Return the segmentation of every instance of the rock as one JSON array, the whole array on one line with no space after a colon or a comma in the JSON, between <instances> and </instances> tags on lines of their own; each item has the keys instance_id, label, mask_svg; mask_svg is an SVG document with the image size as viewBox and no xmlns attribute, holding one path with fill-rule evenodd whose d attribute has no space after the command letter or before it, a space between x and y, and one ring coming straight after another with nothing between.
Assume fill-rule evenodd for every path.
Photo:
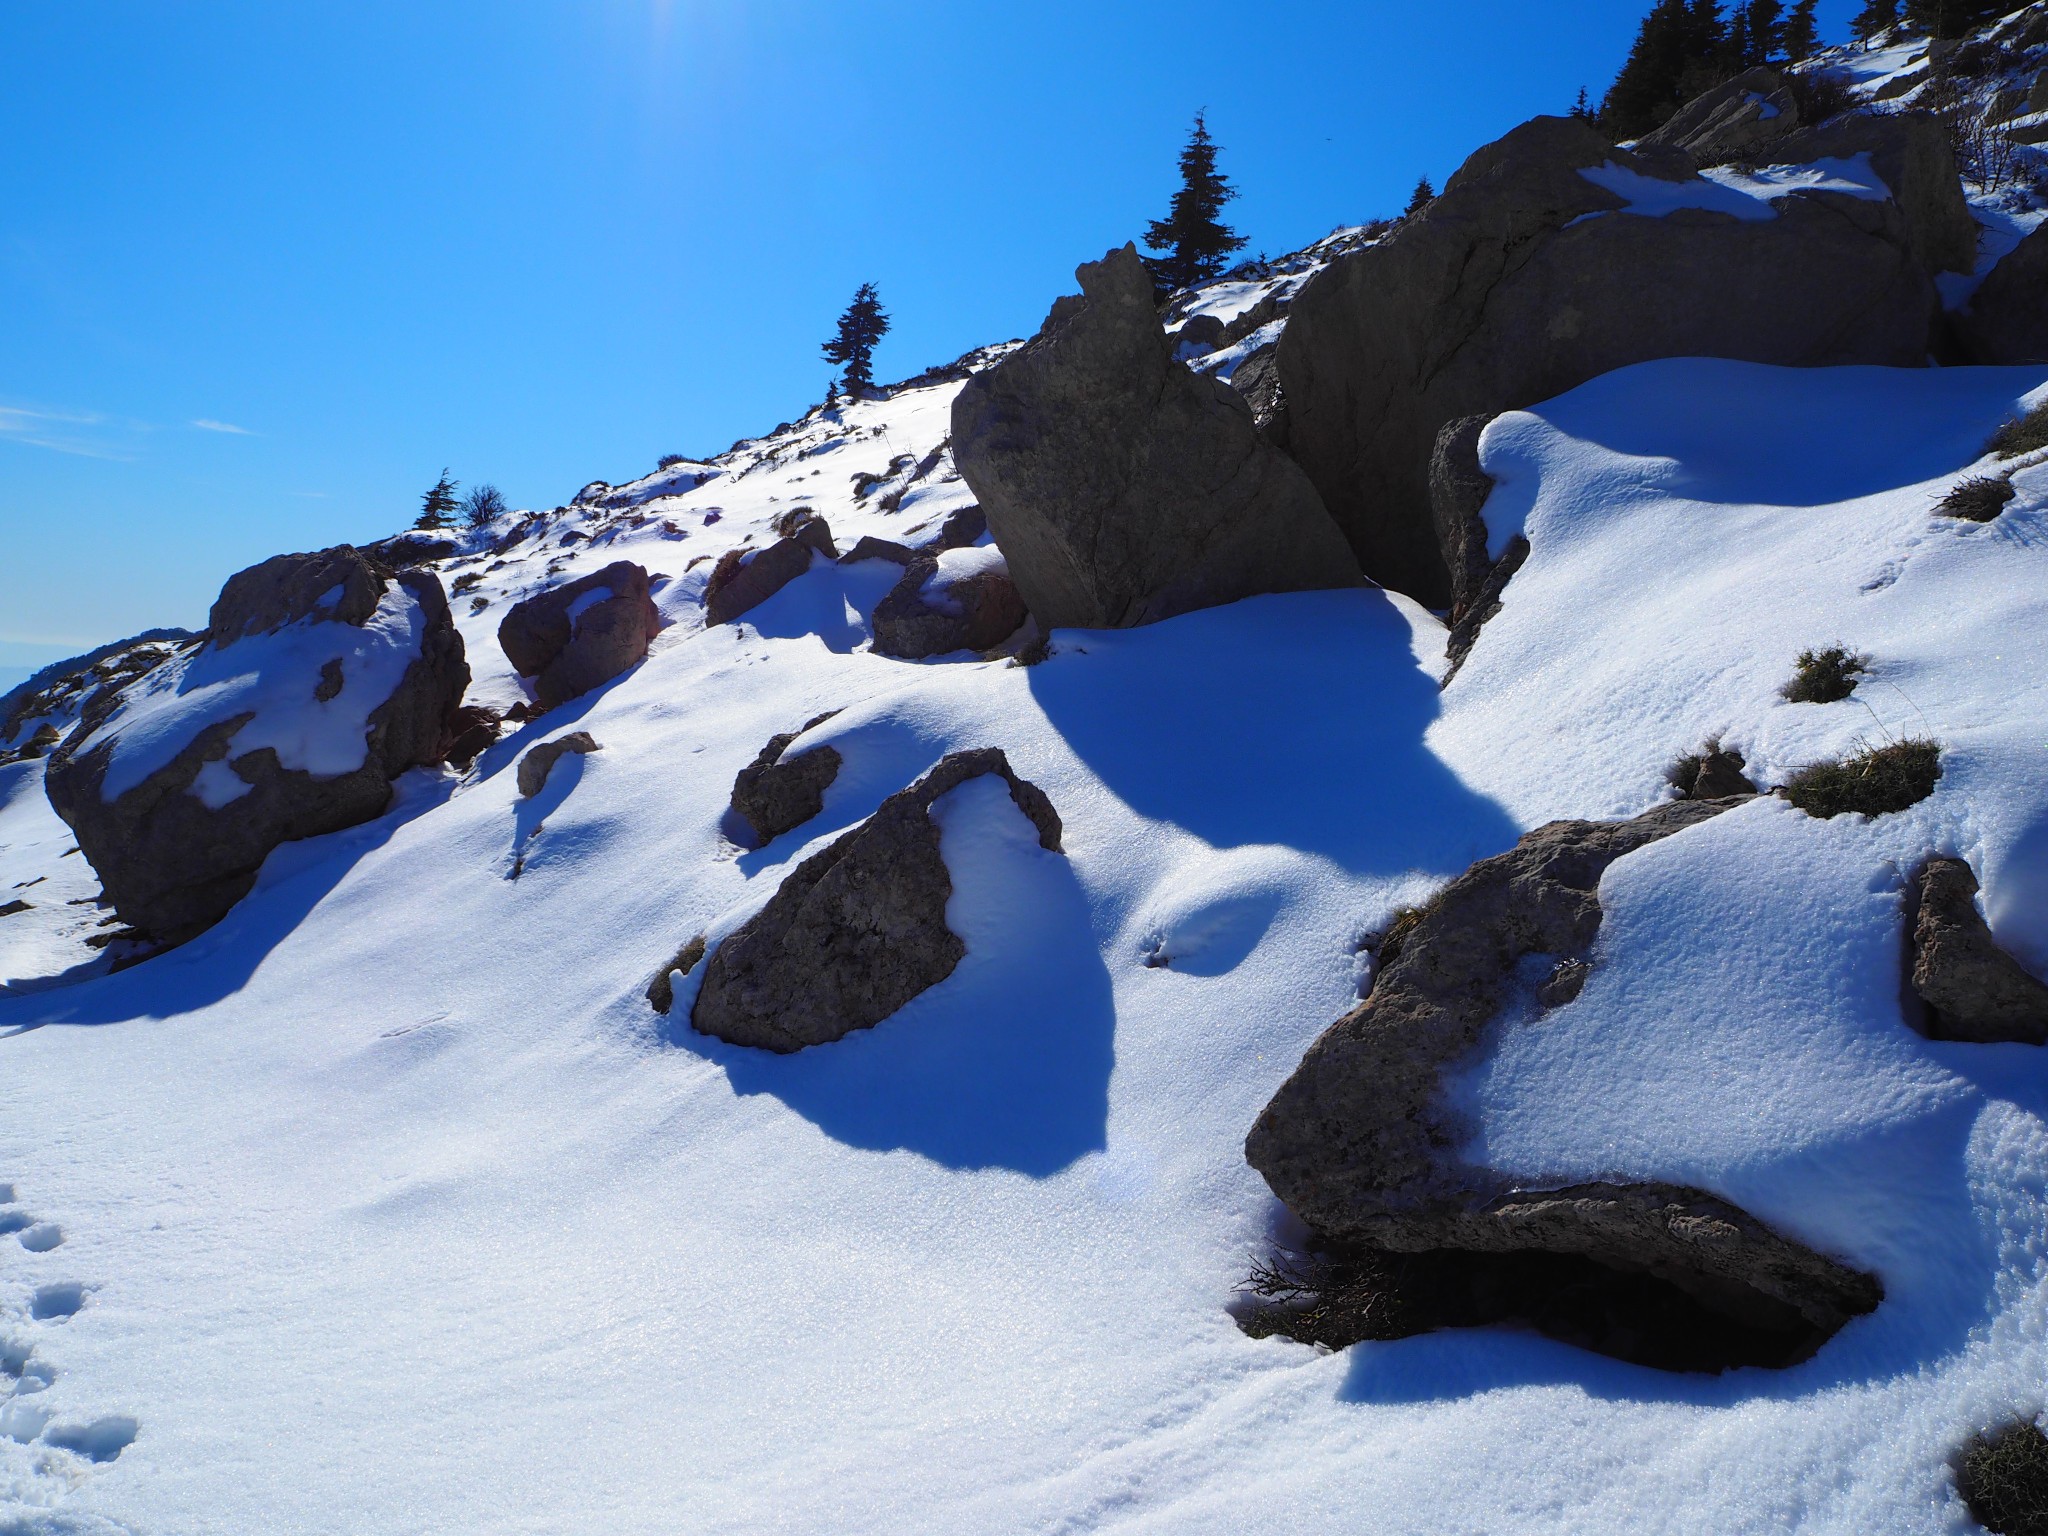
<instances>
[{"instance_id":1,"label":"rock","mask_svg":"<svg viewBox=\"0 0 2048 1536\"><path fill-rule=\"evenodd\" d=\"M1233 371L1230 383L1243 397L1252 411L1255 423L1270 442L1283 450L1286 446L1285 412L1277 365L1278 343L1273 342L1259 348L1242 360Z\"/></svg>"},{"instance_id":2,"label":"rock","mask_svg":"<svg viewBox=\"0 0 2048 1536\"><path fill-rule=\"evenodd\" d=\"M1550 974L1536 989L1536 997L1540 1006L1546 1009L1560 1007L1576 999L1590 975L1591 966L1586 962L1578 959L1565 959L1557 963Z\"/></svg>"},{"instance_id":3,"label":"rock","mask_svg":"<svg viewBox=\"0 0 2048 1536\"><path fill-rule=\"evenodd\" d=\"M1956 321L1961 340L1971 360L1980 365L2040 364L2048 361L2048 223L2036 228L1993 267Z\"/></svg>"},{"instance_id":4,"label":"rock","mask_svg":"<svg viewBox=\"0 0 2048 1536\"><path fill-rule=\"evenodd\" d=\"M362 552L373 561L394 569L407 569L452 558L459 552L460 545L453 539L436 537L428 533L414 532L389 538L362 547Z\"/></svg>"},{"instance_id":5,"label":"rock","mask_svg":"<svg viewBox=\"0 0 2048 1536\"><path fill-rule=\"evenodd\" d=\"M788 748L801 736L832 718L838 711L830 711L807 722L799 731L773 735L752 763L737 774L731 796L731 810L752 830L755 847L762 847L820 813L825 790L834 781L842 764L842 756L834 746L819 746L793 756L785 756Z\"/></svg>"},{"instance_id":6,"label":"rock","mask_svg":"<svg viewBox=\"0 0 2048 1536\"><path fill-rule=\"evenodd\" d=\"M514 604L501 621L498 632L499 643L521 677L532 679L539 707L544 713L608 681L641 662L661 623L651 596L649 574L638 564L622 561Z\"/></svg>"},{"instance_id":7,"label":"rock","mask_svg":"<svg viewBox=\"0 0 2048 1536\"><path fill-rule=\"evenodd\" d=\"M1580 174L1610 164L1649 193L1668 183L1672 197L1719 195L1686 171L1681 153L1651 159L1612 147L1585 122L1540 117L1472 156L1429 207L1314 275L1294 302L1277 354L1291 447L1370 576L1440 610L1452 604L1452 587L1431 519L1428 482L1431 451L1446 422L1533 405L1624 365L1670 356L1712 356L1783 365L1924 365L1938 303L1931 279L1912 250L1898 204L1805 190L1778 199L1765 220L1683 207L1660 218L1631 212L1624 198Z\"/></svg>"},{"instance_id":8,"label":"rock","mask_svg":"<svg viewBox=\"0 0 2048 1536\"><path fill-rule=\"evenodd\" d=\"M1890 190L1902 218L1908 247L1928 274L1944 271L1967 273L1975 268L1979 229L1962 188L1959 169L1948 133L1940 118L1930 113L1866 113L1847 114L1820 125L1800 129L1769 145L1768 158L1776 164L1808 164L1825 160L1851 161L1867 153L1871 168ZM1857 212L1838 201L1844 212Z\"/></svg>"},{"instance_id":9,"label":"rock","mask_svg":"<svg viewBox=\"0 0 2048 1536\"><path fill-rule=\"evenodd\" d=\"M1642 146L1665 146L1685 151L1700 165L1720 164L1738 158L1762 158L1776 155L1773 141L1798 126L1798 109L1791 92L1778 72L1759 66L1705 92L1679 109L1663 126L1641 138Z\"/></svg>"},{"instance_id":10,"label":"rock","mask_svg":"<svg viewBox=\"0 0 2048 1536\"><path fill-rule=\"evenodd\" d=\"M1758 793L1758 786L1746 776L1746 758L1741 752L1724 747L1717 741L1708 743L1700 752L1685 756L1672 770L1670 780L1681 798L1691 800L1715 800L1733 796L1746 796Z\"/></svg>"},{"instance_id":11,"label":"rock","mask_svg":"<svg viewBox=\"0 0 2048 1536\"><path fill-rule=\"evenodd\" d=\"M877 606L872 617L873 646L876 653L903 659L918 659L963 650L988 651L1015 632L1027 616L1025 606L997 551L985 548L950 553L954 559L918 557L906 569L902 578Z\"/></svg>"},{"instance_id":12,"label":"rock","mask_svg":"<svg viewBox=\"0 0 2048 1536\"><path fill-rule=\"evenodd\" d=\"M1206 354L1225 345L1225 323L1217 316L1205 313L1193 316L1167 336L1175 355L1183 360Z\"/></svg>"},{"instance_id":13,"label":"rock","mask_svg":"<svg viewBox=\"0 0 2048 1536\"><path fill-rule=\"evenodd\" d=\"M901 566L907 565L918 556L909 546L866 534L851 549L839 557L839 564L853 564L872 559L879 559Z\"/></svg>"},{"instance_id":14,"label":"rock","mask_svg":"<svg viewBox=\"0 0 2048 1536\"><path fill-rule=\"evenodd\" d=\"M1357 580L1356 564L1298 468L1260 436L1250 410L1236 392L1175 362L1156 318L1151 280L1133 246L1078 269L1083 296L1061 298L1034 340L966 383L951 407L955 463L976 495L1025 604L1044 626L1126 627L1262 593L1350 585Z\"/></svg>"},{"instance_id":15,"label":"rock","mask_svg":"<svg viewBox=\"0 0 2048 1536\"><path fill-rule=\"evenodd\" d=\"M966 949L944 920L953 885L940 852L939 829L927 813L939 796L977 776L995 773L1008 783L1013 801L1039 830L1041 847L1060 849L1060 820L1041 790L1016 776L998 748L949 754L916 784L892 796L872 816L796 867L765 907L713 950L691 1016L696 1030L732 1043L788 1053L875 1025L951 973Z\"/></svg>"},{"instance_id":16,"label":"rock","mask_svg":"<svg viewBox=\"0 0 2048 1536\"><path fill-rule=\"evenodd\" d=\"M0 761L17 761L43 758L58 744L61 734L55 726L46 722L38 727L22 745L9 754L0 754Z\"/></svg>"},{"instance_id":17,"label":"rock","mask_svg":"<svg viewBox=\"0 0 2048 1536\"><path fill-rule=\"evenodd\" d=\"M978 504L955 509L947 515L936 535L919 548L918 553L935 556L946 550L971 546L979 542L988 531L986 518Z\"/></svg>"},{"instance_id":18,"label":"rock","mask_svg":"<svg viewBox=\"0 0 2048 1536\"><path fill-rule=\"evenodd\" d=\"M89 702L75 730L52 752L45 781L50 802L74 833L122 922L162 943L179 943L213 924L251 887L265 858L278 844L354 826L386 811L394 778L413 766L440 762L469 673L439 579L428 571L393 572L346 545L320 552L275 558L229 579L213 608L206 639L130 682L107 686ZM342 677L340 691L322 699L323 675Z\"/></svg>"},{"instance_id":19,"label":"rock","mask_svg":"<svg viewBox=\"0 0 2048 1536\"><path fill-rule=\"evenodd\" d=\"M1927 1010L1921 1031L1933 1038L1984 1043L1997 1042L2048 1043L2048 988L1998 946L1976 904L1978 883L1968 864L1958 858L1929 858L1912 884L1909 917L1911 987Z\"/></svg>"},{"instance_id":20,"label":"rock","mask_svg":"<svg viewBox=\"0 0 2048 1536\"><path fill-rule=\"evenodd\" d=\"M488 706L463 705L455 713L450 725L451 738L444 755L449 764L459 770L467 770L477 757L497 740L501 727L501 716Z\"/></svg>"},{"instance_id":21,"label":"rock","mask_svg":"<svg viewBox=\"0 0 2048 1536\"><path fill-rule=\"evenodd\" d=\"M673 979L677 973L688 974L702 959L707 946L706 935L698 934L686 942L672 959L663 966L648 983L645 994L654 1011L665 1016L671 1011L674 1002Z\"/></svg>"},{"instance_id":22,"label":"rock","mask_svg":"<svg viewBox=\"0 0 2048 1536\"><path fill-rule=\"evenodd\" d=\"M1527 539L1514 535L1497 562L1491 556L1483 510L1494 483L1480 465L1478 443L1490 418L1480 415L1458 418L1444 425L1432 450L1429 487L1432 518L1443 559L1451 574L1452 596L1446 652L1450 664L1445 679L1446 686L1461 667L1484 624L1500 610L1502 589L1528 556Z\"/></svg>"},{"instance_id":23,"label":"rock","mask_svg":"<svg viewBox=\"0 0 2048 1536\"><path fill-rule=\"evenodd\" d=\"M1479 862L1431 899L1384 962L1365 1001L1323 1034L1260 1115L1246 1143L1246 1156L1285 1204L1324 1239L1405 1254L1541 1254L1655 1279L1740 1327L1782 1336L1790 1359L1878 1303L1877 1283L1782 1236L1717 1196L1659 1181L1586 1183L1548 1190L1523 1188L1456 1155L1469 1138L1445 1095L1446 1076L1462 1069L1515 986L1518 963L1528 956L1589 954L1601 920L1598 883L1614 860L1742 802L1670 802L1626 823L1555 822L1529 833L1508 853ZM1533 1028L1569 1027L1558 1019Z\"/></svg>"},{"instance_id":24,"label":"rock","mask_svg":"<svg viewBox=\"0 0 2048 1536\"><path fill-rule=\"evenodd\" d=\"M837 555L826 520L813 513L790 523L789 528L777 541L761 550L729 550L718 559L705 591L706 622L713 625L732 621L768 598L811 568L814 555L835 561Z\"/></svg>"},{"instance_id":25,"label":"rock","mask_svg":"<svg viewBox=\"0 0 2048 1536\"><path fill-rule=\"evenodd\" d=\"M516 772L516 784L521 797L531 798L542 791L556 762L565 754L588 754L601 750L600 744L586 731L577 731L539 744L528 750L520 760Z\"/></svg>"}]
</instances>

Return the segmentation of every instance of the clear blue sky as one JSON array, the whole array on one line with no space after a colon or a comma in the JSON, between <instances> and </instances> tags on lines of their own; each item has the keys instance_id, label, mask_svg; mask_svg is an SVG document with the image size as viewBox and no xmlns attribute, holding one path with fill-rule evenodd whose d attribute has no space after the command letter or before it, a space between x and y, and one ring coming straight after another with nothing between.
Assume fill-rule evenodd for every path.
<instances>
[{"instance_id":1,"label":"clear blue sky","mask_svg":"<svg viewBox=\"0 0 2048 1536\"><path fill-rule=\"evenodd\" d=\"M18 669L156 624L197 625L224 576L270 554L380 536L404 525L444 463L461 482L495 481L515 505L556 505L590 478L629 479L665 452L708 453L801 412L830 376L816 349L857 283L874 280L896 320L876 367L890 379L1035 327L1073 270L1163 213L1189 118L1203 106L1242 196L1229 213L1257 252L1293 249L1342 224L1399 211L1420 174L1440 182L1472 148L1611 80L1649 0L1263 0L1020 0L371 0L350 4L240 0L0 0L0 669ZM1830 0L1824 30L1840 37L1854 0Z\"/></svg>"}]
</instances>

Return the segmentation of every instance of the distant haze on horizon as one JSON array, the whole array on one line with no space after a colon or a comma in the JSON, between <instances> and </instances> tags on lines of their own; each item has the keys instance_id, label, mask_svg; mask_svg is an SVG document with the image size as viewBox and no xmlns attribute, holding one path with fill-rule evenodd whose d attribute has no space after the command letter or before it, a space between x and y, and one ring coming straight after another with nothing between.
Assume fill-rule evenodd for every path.
<instances>
[{"instance_id":1,"label":"distant haze on horizon","mask_svg":"<svg viewBox=\"0 0 2048 1536\"><path fill-rule=\"evenodd\" d=\"M588 480L636 477L668 451L702 456L796 416L822 396L831 371L817 351L857 284L873 280L894 320L875 371L892 380L1035 327L1074 270L1164 213L1190 119L1203 107L1241 197L1225 214L1258 253L1280 254L1344 225L1399 212L1420 175L1439 184L1470 152L1524 119L1605 91L1650 0L1229 5L1216 0L970 7L920 0L857 9L797 0L685 0L278 7L240 0L200 8L85 2L0 12L0 120L12 150L0 243L0 691L47 662L150 627L199 624L225 576L271 554L380 537L408 524L437 473L498 484L513 506L556 506ZM1823 37L1844 37L1854 0L1825 0Z\"/></svg>"}]
</instances>

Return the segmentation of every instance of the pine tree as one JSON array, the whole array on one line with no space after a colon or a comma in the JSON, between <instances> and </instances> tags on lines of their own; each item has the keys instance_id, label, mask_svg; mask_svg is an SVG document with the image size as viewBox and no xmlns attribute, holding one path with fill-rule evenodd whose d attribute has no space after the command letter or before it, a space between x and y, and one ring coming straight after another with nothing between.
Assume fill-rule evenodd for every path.
<instances>
[{"instance_id":1,"label":"pine tree","mask_svg":"<svg viewBox=\"0 0 2048 1536\"><path fill-rule=\"evenodd\" d=\"M1897 25L1899 18L1899 0L1867 0L1862 9L1851 22L1851 30L1854 37L1867 46L1880 34Z\"/></svg>"},{"instance_id":2,"label":"pine tree","mask_svg":"<svg viewBox=\"0 0 2048 1536\"><path fill-rule=\"evenodd\" d=\"M890 329L890 319L882 308L874 284L863 283L840 318L834 337L824 344L822 353L825 360L844 369L840 387L849 395L856 395L872 386L871 358L874 347Z\"/></svg>"},{"instance_id":3,"label":"pine tree","mask_svg":"<svg viewBox=\"0 0 2048 1536\"><path fill-rule=\"evenodd\" d=\"M1727 56L1728 33L1715 0L1654 0L1623 67L1603 101L1598 115L1602 128L1617 139L1633 139L1663 124L1687 99L1730 75Z\"/></svg>"},{"instance_id":4,"label":"pine tree","mask_svg":"<svg viewBox=\"0 0 2048 1536\"><path fill-rule=\"evenodd\" d=\"M1598 114L1591 106L1586 88L1582 86L1579 89L1576 100L1569 113L1570 117L1589 123L1597 121Z\"/></svg>"},{"instance_id":5,"label":"pine tree","mask_svg":"<svg viewBox=\"0 0 2048 1536\"><path fill-rule=\"evenodd\" d=\"M1961 36L2009 8L2008 0L1906 0L1905 15L1907 22L1935 38L1951 38Z\"/></svg>"},{"instance_id":6,"label":"pine tree","mask_svg":"<svg viewBox=\"0 0 2048 1536\"><path fill-rule=\"evenodd\" d=\"M1782 46L1788 61L1795 63L1808 59L1819 47L1818 27L1815 13L1818 0L1797 0L1784 26Z\"/></svg>"},{"instance_id":7,"label":"pine tree","mask_svg":"<svg viewBox=\"0 0 2048 1536\"><path fill-rule=\"evenodd\" d=\"M423 509L414 525L415 529L433 531L443 530L449 527L460 504L455 494L457 483L450 478L445 467L436 483L423 495Z\"/></svg>"},{"instance_id":8,"label":"pine tree","mask_svg":"<svg viewBox=\"0 0 2048 1536\"><path fill-rule=\"evenodd\" d=\"M1168 217L1149 223L1144 244L1165 255L1144 258L1156 286L1164 294L1219 277L1225 269L1225 259L1248 243L1217 217L1223 207L1238 194L1216 167L1218 148L1206 130L1205 112L1197 112L1191 133L1178 158L1183 183L1172 197Z\"/></svg>"},{"instance_id":9,"label":"pine tree","mask_svg":"<svg viewBox=\"0 0 2048 1536\"><path fill-rule=\"evenodd\" d=\"M1782 0L1748 0L1744 13L1751 55L1745 60L1745 68L1769 64L1784 56L1787 27Z\"/></svg>"},{"instance_id":10,"label":"pine tree","mask_svg":"<svg viewBox=\"0 0 2048 1536\"><path fill-rule=\"evenodd\" d=\"M1411 216L1425 209L1436 197L1435 188L1426 176L1418 181L1403 216Z\"/></svg>"}]
</instances>

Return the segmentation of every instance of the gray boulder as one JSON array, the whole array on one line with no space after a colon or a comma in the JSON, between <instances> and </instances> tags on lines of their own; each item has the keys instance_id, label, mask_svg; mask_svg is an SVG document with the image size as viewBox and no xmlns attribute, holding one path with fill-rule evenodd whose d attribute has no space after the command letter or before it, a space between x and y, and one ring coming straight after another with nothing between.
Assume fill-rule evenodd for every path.
<instances>
[{"instance_id":1,"label":"gray boulder","mask_svg":"<svg viewBox=\"0 0 2048 1536\"><path fill-rule=\"evenodd\" d=\"M533 681L538 704L544 712L599 686L641 662L661 622L651 598L649 573L636 563L620 561L582 578L557 586L512 606L500 623L497 639L518 673Z\"/></svg>"},{"instance_id":2,"label":"gray boulder","mask_svg":"<svg viewBox=\"0 0 2048 1536\"><path fill-rule=\"evenodd\" d=\"M1904 113L1855 113L1795 131L1770 144L1764 157L1774 164L1803 165L1825 160L1851 161L1868 154L1872 170L1891 192L1909 248L1925 271L1968 273L1975 268L1979 229L1964 193L1950 135L1940 118L1928 112ZM1867 203L1862 211L1847 206L1853 200L1837 198L1836 205L1852 216L1885 206ZM1866 218L1873 229L1889 227L1883 219Z\"/></svg>"},{"instance_id":3,"label":"gray boulder","mask_svg":"<svg viewBox=\"0 0 2048 1536\"><path fill-rule=\"evenodd\" d=\"M1372 245L1336 260L1311 279L1295 302L1277 354L1291 448L1371 576L1438 609L1452 604L1452 586L1431 518L1428 480L1431 450L1446 422L1533 405L1621 366L1668 356L1713 356L1784 365L1923 365L1938 300L1897 203L1803 190L1778 199L1768 220L1684 207L1658 217L1628 212L1631 202L1580 174L1609 164L1678 200L1714 195L1677 151L1646 158L1611 146L1590 125L1567 118L1537 118L1471 157L1433 203Z\"/></svg>"},{"instance_id":4,"label":"gray boulder","mask_svg":"<svg viewBox=\"0 0 2048 1536\"><path fill-rule=\"evenodd\" d=\"M1741 157L1776 157L1774 141L1799 125L1797 104L1782 77L1768 67L1757 67L1705 92L1678 110L1663 126L1641 138L1640 145L1669 147L1685 151L1700 165L1718 164Z\"/></svg>"},{"instance_id":5,"label":"gray boulder","mask_svg":"<svg viewBox=\"0 0 2048 1536\"><path fill-rule=\"evenodd\" d=\"M1354 584L1357 566L1300 470L1262 438L1238 393L1177 363L1157 320L1151 280L1133 246L1078 269L1083 295L1061 298L1032 342L967 382L951 407L955 463L978 499L1026 606L1043 626L1126 627L1262 593Z\"/></svg>"},{"instance_id":6,"label":"gray boulder","mask_svg":"<svg viewBox=\"0 0 2048 1536\"><path fill-rule=\"evenodd\" d=\"M1910 918L1911 986L1925 1007L1922 1030L1933 1038L1984 1043L1995 1042L2048 1043L2048 988L1998 946L1975 902L1979 885L1968 864L1958 858L1930 857L1912 884Z\"/></svg>"},{"instance_id":7,"label":"gray boulder","mask_svg":"<svg viewBox=\"0 0 2048 1536\"><path fill-rule=\"evenodd\" d=\"M1456 418L1441 429L1431 454L1429 488L1432 517L1439 547L1451 577L1452 590L1447 655L1450 664L1445 684L1463 665L1484 624L1500 611L1502 590L1527 557L1529 544L1520 534L1512 538L1497 561L1489 553L1489 533L1482 514L1494 483L1480 465L1478 443L1490 417L1480 415Z\"/></svg>"},{"instance_id":8,"label":"gray boulder","mask_svg":"<svg viewBox=\"0 0 2048 1536\"><path fill-rule=\"evenodd\" d=\"M981 569L948 581L944 561L922 556L912 561L894 588L878 604L871 619L875 652L901 659L918 659L964 650L985 651L998 645L1017 630L1028 614L1011 576L1002 568Z\"/></svg>"},{"instance_id":9,"label":"gray boulder","mask_svg":"<svg viewBox=\"0 0 2048 1536\"><path fill-rule=\"evenodd\" d=\"M824 792L836 778L842 764L842 755L832 745L818 746L791 756L787 750L799 737L834 717L836 710L814 717L798 731L773 735L752 763L736 776L731 796L731 810L751 830L754 847L760 847L816 816L822 809Z\"/></svg>"},{"instance_id":10,"label":"gray boulder","mask_svg":"<svg viewBox=\"0 0 2048 1536\"><path fill-rule=\"evenodd\" d=\"M541 743L528 750L520 760L516 772L516 786L521 797L531 798L542 791L556 762L566 754L589 754L601 750L599 743L587 731L577 731Z\"/></svg>"},{"instance_id":11,"label":"gray boulder","mask_svg":"<svg viewBox=\"0 0 2048 1536\"><path fill-rule=\"evenodd\" d=\"M917 552L906 545L871 535L863 535L852 548L839 556L839 563L851 565L868 560L882 560L902 567L917 558Z\"/></svg>"},{"instance_id":12,"label":"gray boulder","mask_svg":"<svg viewBox=\"0 0 2048 1536\"><path fill-rule=\"evenodd\" d=\"M2048 223L2030 233L1994 266L1957 320L1958 330L1970 360L1980 365L2015 365L2048 363Z\"/></svg>"},{"instance_id":13,"label":"gray boulder","mask_svg":"<svg viewBox=\"0 0 2048 1536\"><path fill-rule=\"evenodd\" d=\"M1262 1112L1245 1144L1247 1157L1284 1203L1324 1239L1400 1253L1535 1254L1567 1257L1667 1283L1718 1316L1815 1343L1879 1300L1877 1283L1770 1230L1724 1199L1662 1181L1589 1183L1548 1190L1529 1190L1454 1154L1467 1135L1445 1098L1445 1075L1467 1061L1517 985L1518 962L1533 954L1575 958L1590 953L1601 919L1598 882L1614 860L1742 802L1676 801L1621 823L1555 822L1530 833L1511 852L1474 864L1382 945L1378 971L1367 999L1323 1034ZM1538 1028L1569 1028L1567 1016L1552 1012Z\"/></svg>"},{"instance_id":14,"label":"gray boulder","mask_svg":"<svg viewBox=\"0 0 2048 1536\"><path fill-rule=\"evenodd\" d=\"M993 773L1007 781L1013 801L1038 828L1042 847L1059 850L1061 822L1043 792L1014 774L1000 749L951 753L917 783L886 800L875 814L796 867L764 908L712 951L691 1016L696 1030L731 1043L788 1053L873 1026L952 973L966 949L944 920L952 887L929 808L941 795L975 777Z\"/></svg>"},{"instance_id":15,"label":"gray boulder","mask_svg":"<svg viewBox=\"0 0 2048 1536\"><path fill-rule=\"evenodd\" d=\"M705 587L706 625L714 625L732 621L778 592L782 587L811 569L814 556L836 561L837 552L826 520L808 509L800 509L780 522L777 540L761 550L731 549L720 557Z\"/></svg>"},{"instance_id":16,"label":"gray boulder","mask_svg":"<svg viewBox=\"0 0 2048 1536\"><path fill-rule=\"evenodd\" d=\"M213 608L204 642L130 682L102 689L49 761L45 787L125 925L163 944L181 942L215 923L252 885L266 856L281 843L339 830L380 816L390 803L393 778L414 766L442 761L470 673L439 579L427 571L394 572L346 545L316 553L278 557L231 578ZM107 777L121 751L163 754L140 727L148 712L203 680L231 701L210 713L202 708L179 716L186 738L160 765L108 796ZM353 756L347 737L360 730L360 764L332 772L285 763L276 745L249 745L269 730L281 741L321 736L327 751ZM382 604L391 622L375 625Z\"/></svg>"}]
</instances>

